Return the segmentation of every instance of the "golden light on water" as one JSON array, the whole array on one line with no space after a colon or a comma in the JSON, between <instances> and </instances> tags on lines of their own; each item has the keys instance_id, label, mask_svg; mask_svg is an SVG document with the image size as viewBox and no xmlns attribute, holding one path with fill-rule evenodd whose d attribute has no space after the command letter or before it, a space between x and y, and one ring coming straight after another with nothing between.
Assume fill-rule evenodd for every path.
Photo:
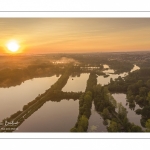
<instances>
[{"instance_id":1,"label":"golden light on water","mask_svg":"<svg viewBox=\"0 0 150 150\"><path fill-rule=\"evenodd\" d=\"M6 45L6 46L9 51L14 53L18 51L20 47L20 46L17 41L9 41Z\"/></svg>"}]
</instances>

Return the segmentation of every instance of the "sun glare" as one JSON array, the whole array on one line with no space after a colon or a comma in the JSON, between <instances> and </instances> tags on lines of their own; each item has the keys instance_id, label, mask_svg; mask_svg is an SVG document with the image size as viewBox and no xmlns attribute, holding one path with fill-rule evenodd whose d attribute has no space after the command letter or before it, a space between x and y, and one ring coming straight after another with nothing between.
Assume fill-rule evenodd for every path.
<instances>
[{"instance_id":1,"label":"sun glare","mask_svg":"<svg viewBox=\"0 0 150 150\"><path fill-rule=\"evenodd\" d=\"M8 50L12 52L17 52L18 51L20 47L18 43L16 42L18 41L12 41L8 42L6 46L7 46Z\"/></svg>"}]
</instances>

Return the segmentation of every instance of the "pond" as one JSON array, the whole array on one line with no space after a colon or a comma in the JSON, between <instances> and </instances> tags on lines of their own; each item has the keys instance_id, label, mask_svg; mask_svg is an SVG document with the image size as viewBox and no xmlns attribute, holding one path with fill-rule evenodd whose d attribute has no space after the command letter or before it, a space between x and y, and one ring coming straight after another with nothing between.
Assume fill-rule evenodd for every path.
<instances>
[{"instance_id":1,"label":"pond","mask_svg":"<svg viewBox=\"0 0 150 150\"><path fill-rule=\"evenodd\" d=\"M132 72L140 69L140 67L138 67L135 63L133 69L129 72Z\"/></svg>"},{"instance_id":2,"label":"pond","mask_svg":"<svg viewBox=\"0 0 150 150\"><path fill-rule=\"evenodd\" d=\"M107 70L102 71L107 74L105 75L111 74L109 73L114 73L114 71L115 70L111 69L110 68L108 65L104 64L103 67L103 68Z\"/></svg>"},{"instance_id":3,"label":"pond","mask_svg":"<svg viewBox=\"0 0 150 150\"><path fill-rule=\"evenodd\" d=\"M64 99L59 102L55 102L49 101L45 103L42 107L33 114L26 120L21 124L15 132L69 132L71 128L73 128L75 124L77 121L77 119L79 111L79 100L74 101L74 100L71 99L69 100Z\"/></svg>"},{"instance_id":4,"label":"pond","mask_svg":"<svg viewBox=\"0 0 150 150\"><path fill-rule=\"evenodd\" d=\"M111 77L113 80L119 77L119 76L124 77L128 74L127 73L115 74L109 74L108 72L109 76L108 77L100 76L97 77L97 84L101 84L103 86L109 84L107 83L111 83L110 82Z\"/></svg>"},{"instance_id":5,"label":"pond","mask_svg":"<svg viewBox=\"0 0 150 150\"><path fill-rule=\"evenodd\" d=\"M7 117L8 117L14 113L20 110L22 110L22 107L29 102L35 99L38 95L43 93L49 88L57 81L59 77L53 76L49 77L37 78L30 79L32 80L27 80L20 85L14 86L16 87L4 88L0 88L0 121Z\"/></svg>"},{"instance_id":6,"label":"pond","mask_svg":"<svg viewBox=\"0 0 150 150\"><path fill-rule=\"evenodd\" d=\"M103 124L103 119L100 115L95 109L94 103L92 104L91 115L89 119L89 123L88 130L86 131L91 132L107 132L106 126Z\"/></svg>"},{"instance_id":7,"label":"pond","mask_svg":"<svg viewBox=\"0 0 150 150\"><path fill-rule=\"evenodd\" d=\"M110 79L112 78L114 80L118 78L119 76L124 77L128 75L128 72L126 72L119 74L113 74L114 72L114 70L109 68L109 66L107 65L103 65L104 68L108 70L104 70L103 72L107 74L105 75L110 75L108 77L100 76L98 76L97 80L97 84L101 84L103 86L108 84L109 82L110 84ZM138 66L134 64L133 70L132 68L130 72L132 72L136 70L139 70L141 68L139 67Z\"/></svg>"},{"instance_id":8,"label":"pond","mask_svg":"<svg viewBox=\"0 0 150 150\"><path fill-rule=\"evenodd\" d=\"M62 91L67 92L72 92L70 91L74 92L78 92L80 91L84 92L86 88L86 84L89 77L89 73L83 73L79 76L81 77L72 77L70 76L68 80L66 85L63 87Z\"/></svg>"},{"instance_id":9,"label":"pond","mask_svg":"<svg viewBox=\"0 0 150 150\"><path fill-rule=\"evenodd\" d=\"M117 102L118 103L120 103L121 102L123 106L124 107L125 107L128 113L127 112L127 117L131 123L135 123L134 124L139 126L143 128L141 125L140 121L141 117L141 115L137 115L135 111L136 110L140 108L138 104L136 104L134 110L132 108L132 111L129 107L129 105L126 101L126 94L120 93L118 94L112 94L112 95ZM117 112L117 109L116 110Z\"/></svg>"}]
</instances>

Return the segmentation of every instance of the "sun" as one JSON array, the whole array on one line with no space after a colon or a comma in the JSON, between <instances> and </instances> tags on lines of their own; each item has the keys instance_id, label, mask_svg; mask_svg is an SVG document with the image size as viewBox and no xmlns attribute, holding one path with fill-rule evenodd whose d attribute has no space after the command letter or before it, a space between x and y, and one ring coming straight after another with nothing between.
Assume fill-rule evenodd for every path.
<instances>
[{"instance_id":1,"label":"sun","mask_svg":"<svg viewBox=\"0 0 150 150\"><path fill-rule=\"evenodd\" d=\"M12 52L17 52L19 50L20 46L17 41L9 41L6 45L7 49Z\"/></svg>"}]
</instances>

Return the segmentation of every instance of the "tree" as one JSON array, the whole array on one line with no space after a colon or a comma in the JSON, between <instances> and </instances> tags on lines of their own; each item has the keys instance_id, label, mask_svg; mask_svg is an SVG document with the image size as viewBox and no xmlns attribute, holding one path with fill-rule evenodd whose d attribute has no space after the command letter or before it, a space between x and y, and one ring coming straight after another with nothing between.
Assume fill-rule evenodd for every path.
<instances>
[{"instance_id":1,"label":"tree","mask_svg":"<svg viewBox=\"0 0 150 150\"><path fill-rule=\"evenodd\" d=\"M150 78L146 83L147 87L150 88Z\"/></svg>"},{"instance_id":2,"label":"tree","mask_svg":"<svg viewBox=\"0 0 150 150\"><path fill-rule=\"evenodd\" d=\"M88 104L92 103L91 102L92 98L91 96L86 94L84 97L85 102Z\"/></svg>"},{"instance_id":3,"label":"tree","mask_svg":"<svg viewBox=\"0 0 150 150\"><path fill-rule=\"evenodd\" d=\"M70 132L77 132L77 127L76 129L75 127L71 129Z\"/></svg>"},{"instance_id":4,"label":"tree","mask_svg":"<svg viewBox=\"0 0 150 150\"><path fill-rule=\"evenodd\" d=\"M142 87L143 83L143 81L142 80L138 80L137 85L138 87Z\"/></svg>"},{"instance_id":5,"label":"tree","mask_svg":"<svg viewBox=\"0 0 150 150\"><path fill-rule=\"evenodd\" d=\"M146 99L150 105L150 92L148 92L148 95Z\"/></svg>"},{"instance_id":6,"label":"tree","mask_svg":"<svg viewBox=\"0 0 150 150\"><path fill-rule=\"evenodd\" d=\"M80 119L79 117L78 127L77 131L80 132L87 131L88 125L88 118L84 115L82 115Z\"/></svg>"},{"instance_id":7,"label":"tree","mask_svg":"<svg viewBox=\"0 0 150 150\"><path fill-rule=\"evenodd\" d=\"M110 118L110 114L107 108L104 108L102 114L102 115L104 118L105 119L109 119Z\"/></svg>"},{"instance_id":8,"label":"tree","mask_svg":"<svg viewBox=\"0 0 150 150\"><path fill-rule=\"evenodd\" d=\"M109 132L119 132L120 131L120 127L119 126L116 122L112 121L111 120L109 127L107 128Z\"/></svg>"},{"instance_id":9,"label":"tree","mask_svg":"<svg viewBox=\"0 0 150 150\"><path fill-rule=\"evenodd\" d=\"M145 126L146 128L146 132L150 132L150 120L149 118L146 122Z\"/></svg>"},{"instance_id":10,"label":"tree","mask_svg":"<svg viewBox=\"0 0 150 150\"><path fill-rule=\"evenodd\" d=\"M142 96L147 96L147 88L145 87L141 87L139 90L139 95Z\"/></svg>"},{"instance_id":11,"label":"tree","mask_svg":"<svg viewBox=\"0 0 150 150\"><path fill-rule=\"evenodd\" d=\"M23 107L23 111L27 109L28 107L28 105L24 105Z\"/></svg>"},{"instance_id":12,"label":"tree","mask_svg":"<svg viewBox=\"0 0 150 150\"><path fill-rule=\"evenodd\" d=\"M117 102L116 101L110 93L108 93L109 99L109 100L114 107L116 108L117 106Z\"/></svg>"},{"instance_id":13,"label":"tree","mask_svg":"<svg viewBox=\"0 0 150 150\"><path fill-rule=\"evenodd\" d=\"M137 115L140 115L142 112L142 110L140 109L138 109L135 111Z\"/></svg>"},{"instance_id":14,"label":"tree","mask_svg":"<svg viewBox=\"0 0 150 150\"><path fill-rule=\"evenodd\" d=\"M142 132L142 128L132 123L131 126L131 127L130 131L133 132Z\"/></svg>"},{"instance_id":15,"label":"tree","mask_svg":"<svg viewBox=\"0 0 150 150\"><path fill-rule=\"evenodd\" d=\"M150 106L145 106L142 110L141 112L142 116L146 118L150 118Z\"/></svg>"},{"instance_id":16,"label":"tree","mask_svg":"<svg viewBox=\"0 0 150 150\"><path fill-rule=\"evenodd\" d=\"M126 108L123 107L122 103L118 103L118 114L120 119L125 119L123 118L127 117L127 112Z\"/></svg>"}]
</instances>

